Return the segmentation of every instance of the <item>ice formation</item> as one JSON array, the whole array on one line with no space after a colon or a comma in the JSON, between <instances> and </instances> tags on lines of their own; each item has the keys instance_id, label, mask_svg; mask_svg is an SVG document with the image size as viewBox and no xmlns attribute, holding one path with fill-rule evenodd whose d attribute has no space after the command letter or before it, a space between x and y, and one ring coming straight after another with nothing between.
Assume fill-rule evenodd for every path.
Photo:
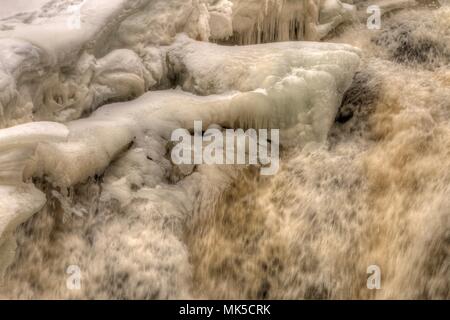
<instances>
[{"instance_id":1,"label":"ice formation","mask_svg":"<svg viewBox=\"0 0 450 320\"><path fill-rule=\"evenodd\" d=\"M2 173L12 174L7 159L22 160L27 175L43 179L53 186L63 190L82 184L90 178L103 174L117 156L136 158L144 150L153 163L147 170L147 189L164 183L163 175L169 164L164 160L165 150L171 131L180 127L191 129L195 120L202 120L205 126L216 125L223 127L278 127L286 129L285 143L323 141L332 123L343 93L349 85L359 62L358 50L346 45L310 43L283 43L244 47L223 47L191 39L208 40L210 32L209 11L212 17L229 13L231 6L209 5L200 1L184 2L149 1L131 2L74 1L71 5L79 5L82 13L80 29L62 28L68 3L58 6L48 3L42 11L27 13L3 20L1 33L2 59L2 125L7 126L26 121L44 119L66 122L66 126L55 123L34 123L29 132L19 126L3 130L6 141L22 141L15 136L16 130L33 143L25 154L16 154L17 146L4 157ZM3 212L2 219L8 227L2 234L9 246L2 252L11 252L11 234L15 227L43 206L45 198L29 184L17 201L27 193L35 206L11 215ZM126 206L135 196L117 181L106 185L102 198L112 198ZM82 215L58 192L51 192L65 210ZM176 83L186 91L169 90L145 92L151 89L168 88ZM179 167L178 179L193 172ZM23 167L15 173L15 181L22 181ZM106 104L112 101L138 98L132 101ZM156 199L162 199L160 194L148 191ZM64 141L46 141L56 136ZM191 196L189 207L195 203ZM75 121L86 114L91 116ZM40 130L49 136L38 135ZM180 31L186 34L176 37ZM177 193L185 193L182 188Z\"/></svg>"},{"instance_id":2,"label":"ice formation","mask_svg":"<svg viewBox=\"0 0 450 320\"><path fill-rule=\"evenodd\" d=\"M220 5L221 9L221 17L227 14L232 17L226 25L224 19L220 20L222 30L227 30L226 34L217 33L213 35L215 39L225 39L231 36L234 43L243 44L252 44L279 41L298 40L320 40L341 24L354 20L356 11L354 6L338 0L322 0L318 1L312 0L270 0L266 1L252 0L229 0L225 1L215 1L215 8ZM220 27L213 24L213 31ZM232 6L232 10L227 9Z\"/></svg>"},{"instance_id":3,"label":"ice formation","mask_svg":"<svg viewBox=\"0 0 450 320\"><path fill-rule=\"evenodd\" d=\"M4 286L0 286L0 297L43 298L176 298L221 297L282 298L367 297L351 264L358 263L358 272L377 261L388 270L386 291L368 297L418 297L421 293L407 290L408 275L401 275L403 268L414 275L414 283L431 296L445 296L445 262L438 265L431 277L420 280L423 270L428 269L426 247L443 257L448 214L448 177L426 167L419 155L426 149L428 159L436 157L444 171L448 168L444 152L437 147L449 144L446 106L448 77L447 64L448 8L434 12L432 21L425 21L439 36L431 36L413 24L401 27L391 24L401 37L385 37L382 32L372 35L366 30L333 38L343 44L286 40L320 40L344 22L353 22L365 9L366 1L266 0L41 0L22 10L20 1L0 17L0 128L0 250L0 275L6 271ZM202 121L205 128L280 128L286 158L281 173L269 181L256 180L245 166L174 165L170 160L172 130L182 127L192 133L194 121ZM371 66L379 69L369 81L377 82L378 94L371 94L371 105L378 104L368 135L376 136L368 139L360 127L333 126L341 101L360 65L362 54L365 70L359 71L353 85L363 85ZM417 74L404 70L412 64L439 70L434 110L429 111L416 103L426 97L435 76L425 71L419 73L426 83L406 85L402 91L410 100L397 96L393 86L378 86L387 74L404 83ZM66 269L75 264L83 271L82 291L71 291L66 288ZM369 84L365 90L352 88L354 105L363 105L358 96L376 90ZM405 245L408 235L395 233L397 223L404 223L414 247ZM384 6L383 11L405 7L411 2L399 0ZM398 102L393 116L387 106L390 100ZM372 225L381 230L373 237L368 235ZM416 202L409 196L424 187ZM408 248L393 261L399 247ZM418 45L432 38L431 47ZM417 270L405 263L410 260L416 262ZM398 168L409 165L403 177ZM425 228L412 226L408 221L414 221ZM431 138L430 150L424 147Z\"/></svg>"},{"instance_id":4,"label":"ice formation","mask_svg":"<svg viewBox=\"0 0 450 320\"><path fill-rule=\"evenodd\" d=\"M14 255L15 241L13 237L13 233L18 225L26 221L35 213L43 207L46 200L44 194L34 187L32 183L24 183L25 174L24 170L28 162L33 155L38 144L42 144L47 143L66 140L68 135L68 129L62 124L46 122L36 122L20 125L7 129L0 130L0 191L1 195L0 208L0 276L2 277L3 273L7 266L13 259Z\"/></svg>"},{"instance_id":5,"label":"ice formation","mask_svg":"<svg viewBox=\"0 0 450 320\"><path fill-rule=\"evenodd\" d=\"M108 1L85 0L81 1L48 1L41 10L18 14L0 21L0 50L3 57L0 67L0 108L3 114L0 125L3 127L32 120L49 120L66 121L79 118L84 113L88 113L107 101L126 100L140 95L147 90L160 84L164 76L163 54L158 46L170 44L176 34L183 31L193 38L207 40L209 36L208 13L205 5L197 1L165 1L161 0L133 1L118 0ZM78 18L72 7L79 11L79 21L73 25L71 19Z\"/></svg>"},{"instance_id":6,"label":"ice formation","mask_svg":"<svg viewBox=\"0 0 450 320\"><path fill-rule=\"evenodd\" d=\"M450 74L449 65L450 8L443 7L438 10L418 9L403 11L383 19L383 30L376 32L367 29L365 23L347 30L332 40L362 47L362 65L344 99L341 110L351 110L351 115L342 116L332 129L326 145L316 149L300 148L284 158L281 172L272 179L264 179L250 174L240 179L228 192L212 216L200 217L189 231L188 245L193 265L196 297L224 299L449 299L450 161L449 155L450 145ZM368 267L372 265L378 265L382 273L381 290L367 290Z\"/></svg>"},{"instance_id":7,"label":"ice formation","mask_svg":"<svg viewBox=\"0 0 450 320\"><path fill-rule=\"evenodd\" d=\"M36 153L35 165L37 175L44 176L56 186L66 188L76 185L97 174L101 174L114 158L129 147L135 139L143 137L151 130L154 136L168 140L172 131L179 127L191 129L195 120L202 120L205 126L217 124L223 127L254 128L289 128L295 125L295 131L302 143L313 141L323 141L334 119L341 96L350 83L359 61L356 49L346 45L293 43L268 44L257 47L222 47L212 44L196 42L184 36L177 39L169 51L168 59L172 72L179 75L180 83L185 90L208 95L203 97L176 90L150 92L132 101L104 106L93 113L89 118L68 122L67 127L70 133L67 141L39 144ZM28 139L28 133L19 126L4 130L5 134L14 129ZM37 129L46 132L48 123L36 124ZM207 53L212 59L196 60L203 53ZM10 141L16 141L17 137L11 133L7 136ZM45 140L36 133L30 139ZM12 173L7 166L2 172ZM246 64L247 59L253 62L254 66ZM222 73L215 72L222 67Z\"/></svg>"},{"instance_id":8,"label":"ice formation","mask_svg":"<svg viewBox=\"0 0 450 320\"><path fill-rule=\"evenodd\" d=\"M362 22L366 22L368 17L369 16L374 13L372 9L374 8L380 10L380 15L383 16L393 11L409 8L417 6L420 1L414 0L382 0L374 1L360 0L358 1L354 1L357 11L357 16ZM430 1L426 0L423 2L431 2L435 0Z\"/></svg>"},{"instance_id":9,"label":"ice formation","mask_svg":"<svg viewBox=\"0 0 450 320\"><path fill-rule=\"evenodd\" d=\"M233 38L236 43L256 43L272 41L311 39L318 40L339 24L347 20L353 9L337 0L330 0L323 3L322 21L311 21L307 27L299 27L309 15L305 8L310 7L318 18L320 6L311 1L268 1L262 9L263 2L257 1L170 0L112 1L88 0L46 1L40 10L32 10L34 6L29 7L30 11L13 14L0 20L0 52L9 59L3 59L0 68L0 108L3 115L0 126L4 127L33 120L47 120L66 121L73 120L107 102L131 99L150 89L167 87L163 46L171 44L176 33L185 32L191 38L205 41L209 39L222 40ZM281 28L274 25L279 21L286 21L286 14L301 15L289 18L287 24ZM116 64L121 59L124 63Z\"/></svg>"}]
</instances>

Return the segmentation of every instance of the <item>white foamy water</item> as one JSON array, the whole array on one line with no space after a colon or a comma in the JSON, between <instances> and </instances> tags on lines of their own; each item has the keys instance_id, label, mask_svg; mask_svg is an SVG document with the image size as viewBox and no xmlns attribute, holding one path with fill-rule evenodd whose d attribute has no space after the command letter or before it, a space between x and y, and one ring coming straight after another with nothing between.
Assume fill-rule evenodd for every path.
<instances>
[{"instance_id":1,"label":"white foamy water","mask_svg":"<svg viewBox=\"0 0 450 320\"><path fill-rule=\"evenodd\" d=\"M199 297L230 298L318 299L367 298L445 299L449 297L450 163L450 77L449 61L450 12L447 8L435 11L423 10L406 11L384 20L384 31L376 33L357 26L344 30L341 35L329 40L349 43L364 49L363 65L345 99L339 121L332 130L327 144L319 148L291 150L285 155L281 172L272 179L248 178L238 183L216 210L213 216L200 219L189 232L189 242L195 267L194 282L199 284L196 291ZM379 266L382 275L381 290L367 290L367 268L372 265Z\"/></svg>"}]
</instances>

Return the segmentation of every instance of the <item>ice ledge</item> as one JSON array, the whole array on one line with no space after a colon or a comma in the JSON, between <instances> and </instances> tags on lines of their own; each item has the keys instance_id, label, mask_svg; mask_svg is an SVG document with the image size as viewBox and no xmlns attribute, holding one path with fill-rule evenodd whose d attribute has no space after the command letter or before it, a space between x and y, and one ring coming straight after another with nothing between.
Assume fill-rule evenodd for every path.
<instances>
[{"instance_id":1,"label":"ice ledge","mask_svg":"<svg viewBox=\"0 0 450 320\"><path fill-rule=\"evenodd\" d=\"M295 31L284 30L283 35L270 40L277 41L312 39L318 40L321 36L306 36L300 29L304 19L308 18L311 33L324 35L349 17L350 7L336 0L328 0L318 5L313 1L303 1L289 2L278 0L267 1L266 9L259 0L240 1L187 0L98 0L68 1L48 1L40 10L25 12L0 20L0 127L7 127L20 123L41 120L64 122L80 118L106 103L113 101L126 101L136 97L151 89L168 88L164 46L170 46L178 33L186 33L190 38L205 41L231 36L247 25L240 20L242 14L250 19L250 28L242 31L244 38L254 38L253 27L257 28L259 33L267 34L265 27L273 31L275 24L283 14L289 17L286 27L291 26ZM297 32L297 36L291 38L288 32ZM280 6L281 11L268 14ZM261 42L249 40L241 43L256 43ZM319 15L325 17L323 21L319 21ZM291 16L292 11L300 16Z\"/></svg>"},{"instance_id":2,"label":"ice ledge","mask_svg":"<svg viewBox=\"0 0 450 320\"><path fill-rule=\"evenodd\" d=\"M51 142L62 141L67 139L69 132L66 126L58 123L44 122L39 123L38 122L15 126L11 128L0 130L0 279L8 264L12 261L14 253L15 243L11 238L13 233L17 226L26 221L35 213L43 207L46 201L46 197L42 192L35 188L32 183L24 183L24 170L27 163L33 155L38 144Z\"/></svg>"},{"instance_id":3,"label":"ice ledge","mask_svg":"<svg viewBox=\"0 0 450 320\"><path fill-rule=\"evenodd\" d=\"M193 129L194 121L201 120L205 128L216 123L224 128L281 128L281 143L289 145L303 145L311 141L320 142L324 141L332 124L344 92L348 87L359 64L358 50L348 45L292 42L238 47L221 47L213 44L195 41L186 37L180 37L170 49L170 63L173 73L179 75L184 88L204 95L198 96L179 89L149 92L132 101L105 105L93 113L90 117L61 124L53 122L35 122L0 130L0 190L3 196L0 205L0 256L6 257L1 262L4 267L13 247L10 237L13 230L44 205L46 197L31 185L22 183L24 177L45 177L50 183L63 189L83 182L89 177L103 173L110 163L132 144L153 137L168 142L172 131L179 128ZM165 150L156 151L163 154Z\"/></svg>"}]
</instances>

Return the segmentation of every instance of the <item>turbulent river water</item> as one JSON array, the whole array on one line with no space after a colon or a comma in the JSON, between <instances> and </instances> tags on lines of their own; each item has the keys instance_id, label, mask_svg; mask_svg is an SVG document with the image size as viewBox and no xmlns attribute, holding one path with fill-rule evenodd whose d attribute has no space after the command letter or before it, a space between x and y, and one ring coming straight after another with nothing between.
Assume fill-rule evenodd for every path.
<instances>
[{"instance_id":1,"label":"turbulent river water","mask_svg":"<svg viewBox=\"0 0 450 320\"><path fill-rule=\"evenodd\" d=\"M137 209L142 203L137 202L132 215L117 214L117 204L100 202L101 184L95 179L70 191L68 196L73 202L70 215L52 190L47 190L50 201L44 209L17 231L18 250L14 264L9 269L0 295L10 298L183 298L320 299L449 298L450 257L450 7L408 9L383 17L381 31L367 29L365 24L344 25L324 41L348 43L362 49L362 65L345 97L326 144L320 147L283 149L280 172L272 177L262 177L250 169L236 177L216 176L231 185L221 196L199 197L198 214L187 219L177 216L166 216L164 211L142 217ZM82 277L83 291L66 290L67 265L80 265L87 275ZM378 266L381 273L381 290L367 289L368 266ZM127 250L109 246L113 239L124 236ZM163 234L160 229L172 231Z\"/></svg>"},{"instance_id":2,"label":"turbulent river water","mask_svg":"<svg viewBox=\"0 0 450 320\"><path fill-rule=\"evenodd\" d=\"M330 40L348 43L364 49L363 64L344 100L340 113L330 135L328 145L316 150L291 150L284 156L282 170L276 177L266 180L252 177L240 180L219 207L214 218L206 217L189 234L189 245L192 253L199 295L219 298L449 298L449 284L450 140L450 102L448 37L450 33L450 11L413 10L395 14L383 21L385 31L376 34L362 27L347 28ZM382 290L369 291L365 286L367 278L366 269L371 265L378 265L382 273Z\"/></svg>"}]
</instances>

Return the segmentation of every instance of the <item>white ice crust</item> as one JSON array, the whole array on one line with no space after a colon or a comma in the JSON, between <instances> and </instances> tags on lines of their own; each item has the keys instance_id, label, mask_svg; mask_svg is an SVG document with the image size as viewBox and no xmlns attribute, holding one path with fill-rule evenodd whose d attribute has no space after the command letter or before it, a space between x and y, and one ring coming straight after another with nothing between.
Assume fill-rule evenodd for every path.
<instances>
[{"instance_id":1,"label":"white ice crust","mask_svg":"<svg viewBox=\"0 0 450 320\"><path fill-rule=\"evenodd\" d=\"M113 160L132 157L147 140L147 153L162 156L173 129L180 128L192 129L195 120L202 120L204 126L217 125L224 128L281 128L283 145L301 145L324 141L333 122L343 94L348 87L359 64L359 51L349 45L309 42L282 42L243 46L222 46L206 42L209 38L219 40L233 35L250 43L253 32L243 28L242 17L260 9L255 1L157 0L100 0L68 1L49 1L39 10L4 18L0 22L0 128L0 151L0 273L12 260L14 245L12 232L45 204L45 196L28 181L32 177L41 178L60 188L69 188L105 171ZM326 0L321 8L329 13L321 25L316 21L314 32L320 32L324 24L336 25L333 19L343 22L354 9L339 2L336 9ZM81 7L81 29L72 29L67 26L68 7L76 5ZM131 193L116 183L109 185L110 195L126 201ZM264 32L269 13L262 10L264 16L247 25ZM280 14L294 7L293 1L272 1L274 6L279 4ZM146 174L158 180L162 170L161 163L154 165ZM305 8L309 8L306 1L293 12L310 17ZM186 195L185 181L176 192ZM274 40L290 40L286 35L276 35ZM340 12L337 19L332 12ZM127 151L132 143L134 149ZM303 33L298 39L307 37Z\"/></svg>"},{"instance_id":2,"label":"white ice crust","mask_svg":"<svg viewBox=\"0 0 450 320\"><path fill-rule=\"evenodd\" d=\"M273 0L267 1L245 0L135 0L48 0L30 5L30 11L16 13L0 20L0 116L0 127L6 127L20 123L39 120L70 121L90 112L106 102L127 100L139 96L149 89L166 88L170 86L167 82L164 47L171 44L178 33L186 33L190 38L203 41L233 41L238 44L253 44L265 42L296 40L319 40L340 24L353 18L354 8L338 0L312 1ZM275 27L277 21L286 21L284 25ZM24 4L19 1L16 12ZM36 9L40 3L42 8Z\"/></svg>"}]
</instances>

